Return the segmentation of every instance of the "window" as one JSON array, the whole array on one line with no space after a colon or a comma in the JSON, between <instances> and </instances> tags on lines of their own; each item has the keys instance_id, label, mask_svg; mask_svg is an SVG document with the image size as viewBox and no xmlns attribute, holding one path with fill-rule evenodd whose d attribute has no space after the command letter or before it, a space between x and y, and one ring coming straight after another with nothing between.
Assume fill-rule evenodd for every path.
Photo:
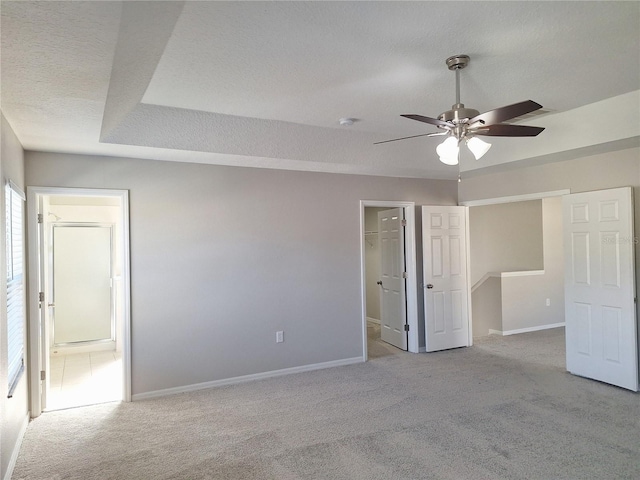
<instances>
[{"instance_id":1,"label":"window","mask_svg":"<svg viewBox=\"0 0 640 480\"><path fill-rule=\"evenodd\" d=\"M22 191L9 181L6 186L5 193L6 221L6 253L7 275L7 331L9 397L10 399L24 370L24 333L25 317L24 288L24 273L23 206L25 197Z\"/></svg>"}]
</instances>

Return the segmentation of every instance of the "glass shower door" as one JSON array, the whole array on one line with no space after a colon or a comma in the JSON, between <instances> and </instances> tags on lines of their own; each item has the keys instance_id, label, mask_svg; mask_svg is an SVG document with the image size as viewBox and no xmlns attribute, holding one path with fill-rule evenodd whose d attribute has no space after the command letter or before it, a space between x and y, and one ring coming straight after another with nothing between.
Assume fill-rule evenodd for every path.
<instances>
[{"instance_id":1,"label":"glass shower door","mask_svg":"<svg viewBox=\"0 0 640 480\"><path fill-rule=\"evenodd\" d=\"M53 345L59 346L89 342L110 341L115 340L112 291L112 226L99 224L79 224L61 225L53 225L52 243L53 283L53 303L52 307Z\"/></svg>"}]
</instances>

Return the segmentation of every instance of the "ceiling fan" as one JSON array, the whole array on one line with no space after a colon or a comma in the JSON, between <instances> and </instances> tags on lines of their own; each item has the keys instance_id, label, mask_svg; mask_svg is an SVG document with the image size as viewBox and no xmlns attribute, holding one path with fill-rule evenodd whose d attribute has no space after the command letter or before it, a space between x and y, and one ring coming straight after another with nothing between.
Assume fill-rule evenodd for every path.
<instances>
[{"instance_id":1,"label":"ceiling fan","mask_svg":"<svg viewBox=\"0 0 640 480\"><path fill-rule=\"evenodd\" d=\"M530 100L494 109L481 114L475 109L466 108L464 104L460 103L460 70L466 67L470 61L470 57L466 55L454 55L445 60L449 70L454 70L456 75L456 102L451 109L442 113L437 118L433 118L415 114L403 114L402 117L433 125L445 131L410 136L374 143L380 144L424 136L447 136L444 142L439 145L436 149L441 161L448 165L457 165L459 161L459 147L463 140L477 159L483 156L492 145L476 137L479 136L529 137L538 135L545 129L540 127L507 124L501 123L540 109L542 105Z\"/></svg>"}]
</instances>

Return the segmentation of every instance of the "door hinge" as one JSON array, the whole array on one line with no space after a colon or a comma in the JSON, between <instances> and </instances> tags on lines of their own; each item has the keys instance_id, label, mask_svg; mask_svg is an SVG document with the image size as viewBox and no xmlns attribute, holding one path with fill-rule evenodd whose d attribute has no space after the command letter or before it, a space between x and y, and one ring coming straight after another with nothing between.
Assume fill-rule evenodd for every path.
<instances>
[{"instance_id":1,"label":"door hinge","mask_svg":"<svg viewBox=\"0 0 640 480\"><path fill-rule=\"evenodd\" d=\"M401 224L404 227L408 226L407 225L407 221L406 219L402 219Z\"/></svg>"},{"instance_id":2,"label":"door hinge","mask_svg":"<svg viewBox=\"0 0 640 480\"><path fill-rule=\"evenodd\" d=\"M404 331L408 332L409 330L409 326L410 325L406 324L404 326Z\"/></svg>"},{"instance_id":3,"label":"door hinge","mask_svg":"<svg viewBox=\"0 0 640 480\"><path fill-rule=\"evenodd\" d=\"M42 224L43 222L43 215L42 213L38 213L37 216L37 222L38 224Z\"/></svg>"},{"instance_id":4,"label":"door hinge","mask_svg":"<svg viewBox=\"0 0 640 480\"><path fill-rule=\"evenodd\" d=\"M38 297L40 302L43 302L45 298L44 297L44 292L39 292L39 297Z\"/></svg>"},{"instance_id":5,"label":"door hinge","mask_svg":"<svg viewBox=\"0 0 640 480\"><path fill-rule=\"evenodd\" d=\"M40 380L42 381L46 380L46 371L42 370L40 373Z\"/></svg>"},{"instance_id":6,"label":"door hinge","mask_svg":"<svg viewBox=\"0 0 640 480\"><path fill-rule=\"evenodd\" d=\"M402 274L402 278L405 279L409 278L408 277L408 273L407 272L403 272Z\"/></svg>"}]
</instances>

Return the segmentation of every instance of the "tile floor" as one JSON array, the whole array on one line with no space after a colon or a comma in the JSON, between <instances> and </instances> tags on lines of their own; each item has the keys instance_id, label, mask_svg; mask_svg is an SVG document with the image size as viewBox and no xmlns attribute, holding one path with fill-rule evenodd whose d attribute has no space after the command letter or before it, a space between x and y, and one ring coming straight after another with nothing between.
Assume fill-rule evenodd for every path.
<instances>
[{"instance_id":1,"label":"tile floor","mask_svg":"<svg viewBox=\"0 0 640 480\"><path fill-rule=\"evenodd\" d=\"M100 351L102 352L82 353L63 355L52 355L50 359L50 386L47 399L47 410L53 410L121 400L122 396L122 360L119 353L111 351Z\"/></svg>"}]
</instances>

